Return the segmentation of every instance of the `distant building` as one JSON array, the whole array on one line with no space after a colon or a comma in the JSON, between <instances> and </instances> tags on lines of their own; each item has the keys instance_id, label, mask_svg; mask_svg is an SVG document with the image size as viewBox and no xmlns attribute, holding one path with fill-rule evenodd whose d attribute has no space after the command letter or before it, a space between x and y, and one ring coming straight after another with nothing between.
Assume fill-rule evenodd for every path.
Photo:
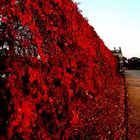
<instances>
[{"instance_id":1,"label":"distant building","mask_svg":"<svg viewBox=\"0 0 140 140\"><path fill-rule=\"evenodd\" d=\"M111 50L111 51L116 58L117 58L118 62L118 68L119 72L123 73L124 72L123 61L123 57L121 47L119 47L118 51L114 46L114 50Z\"/></svg>"}]
</instances>

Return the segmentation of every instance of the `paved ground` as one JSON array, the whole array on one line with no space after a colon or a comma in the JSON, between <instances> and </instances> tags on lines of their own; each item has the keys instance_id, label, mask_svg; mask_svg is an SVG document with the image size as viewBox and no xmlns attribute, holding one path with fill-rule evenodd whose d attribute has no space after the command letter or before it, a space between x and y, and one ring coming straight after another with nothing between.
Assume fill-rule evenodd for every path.
<instances>
[{"instance_id":1,"label":"paved ground","mask_svg":"<svg viewBox=\"0 0 140 140\"><path fill-rule=\"evenodd\" d=\"M137 140L140 140L140 70L128 70L125 72L126 78L126 86L128 95L129 103L130 101L129 107L131 111L132 115L130 119L129 120L130 125L136 128L137 138Z\"/></svg>"}]
</instances>

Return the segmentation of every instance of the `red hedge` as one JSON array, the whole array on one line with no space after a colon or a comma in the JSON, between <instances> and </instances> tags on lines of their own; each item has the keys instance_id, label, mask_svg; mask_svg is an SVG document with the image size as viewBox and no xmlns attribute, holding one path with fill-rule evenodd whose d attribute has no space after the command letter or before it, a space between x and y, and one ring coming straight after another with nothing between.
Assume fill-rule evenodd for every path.
<instances>
[{"instance_id":1,"label":"red hedge","mask_svg":"<svg viewBox=\"0 0 140 140\"><path fill-rule=\"evenodd\" d=\"M82 16L79 12L76 4L69 0L4 0L0 2L0 39L1 45L0 54L0 139L42 139L46 140L53 139L111 139L109 140L116 139L125 138L123 106L123 93L124 93L122 77L116 72L116 61L112 54L105 46L103 42L98 36L94 30Z\"/></svg>"}]
</instances>

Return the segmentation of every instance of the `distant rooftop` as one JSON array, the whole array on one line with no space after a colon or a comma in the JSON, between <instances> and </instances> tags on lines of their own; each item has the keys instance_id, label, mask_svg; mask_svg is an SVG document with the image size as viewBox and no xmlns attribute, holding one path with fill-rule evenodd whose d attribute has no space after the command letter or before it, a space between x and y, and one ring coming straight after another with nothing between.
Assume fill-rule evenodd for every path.
<instances>
[{"instance_id":1,"label":"distant rooftop","mask_svg":"<svg viewBox=\"0 0 140 140\"><path fill-rule=\"evenodd\" d=\"M121 53L122 55L121 47L118 48L120 49L116 49L114 46L114 50L111 50L112 53Z\"/></svg>"}]
</instances>

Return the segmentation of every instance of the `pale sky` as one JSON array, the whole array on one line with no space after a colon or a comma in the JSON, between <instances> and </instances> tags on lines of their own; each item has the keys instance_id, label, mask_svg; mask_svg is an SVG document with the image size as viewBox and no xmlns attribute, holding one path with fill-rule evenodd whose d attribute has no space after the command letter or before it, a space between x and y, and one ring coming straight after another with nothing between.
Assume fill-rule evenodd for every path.
<instances>
[{"instance_id":1,"label":"pale sky","mask_svg":"<svg viewBox=\"0 0 140 140\"><path fill-rule=\"evenodd\" d=\"M77 5L82 11L82 15L88 19L89 20L89 24L92 25L97 33L104 42L106 46L110 49L113 49L114 47L118 48L121 47L122 49L123 55L129 58L133 56L140 57L140 0L74 0L75 2L79 2L81 3Z\"/></svg>"}]
</instances>

